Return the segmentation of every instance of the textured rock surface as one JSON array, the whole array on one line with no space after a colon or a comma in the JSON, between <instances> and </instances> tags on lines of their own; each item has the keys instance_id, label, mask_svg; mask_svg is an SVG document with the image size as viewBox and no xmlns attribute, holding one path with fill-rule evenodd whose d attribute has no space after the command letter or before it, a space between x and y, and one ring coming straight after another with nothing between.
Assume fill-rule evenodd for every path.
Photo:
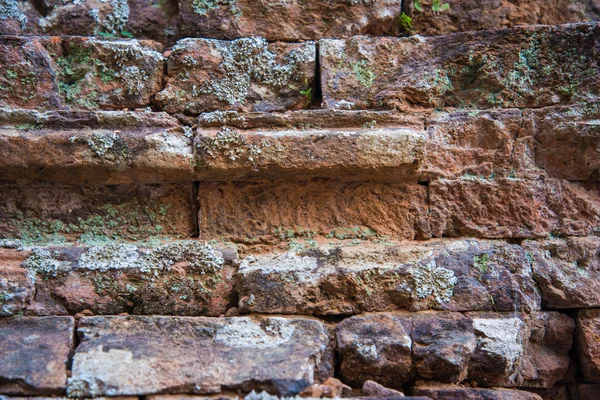
<instances>
[{"instance_id":1,"label":"textured rock surface","mask_svg":"<svg viewBox=\"0 0 600 400\"><path fill-rule=\"evenodd\" d=\"M225 313L234 300L234 273L232 265L235 261L235 252L229 251L222 252L204 243L193 241L182 241L162 245L151 249L144 249L131 245L107 245L88 248L51 248L35 249L25 262L21 270L36 278L36 302L26 311L30 314L73 314L87 310L97 314L118 314L124 312L135 314L181 315L199 315L218 316Z\"/></svg>"},{"instance_id":2,"label":"textured rock surface","mask_svg":"<svg viewBox=\"0 0 600 400\"><path fill-rule=\"evenodd\" d=\"M23 37L0 36L0 67L2 71L0 75L0 106L6 106L42 109L57 108L64 104L58 94L58 85L55 78L56 66L48 54L47 48L56 53L61 52L61 41L57 38Z\"/></svg>"},{"instance_id":3,"label":"textured rock surface","mask_svg":"<svg viewBox=\"0 0 600 400\"><path fill-rule=\"evenodd\" d=\"M244 131L226 127L216 131L201 130L195 138L195 158L198 168L196 174L196 179L205 180L276 179L282 177L287 179L308 178L340 178L346 180L365 180L416 181L422 157L425 138L423 132L402 128L327 130L283 130L264 132Z\"/></svg>"},{"instance_id":4,"label":"textured rock surface","mask_svg":"<svg viewBox=\"0 0 600 400\"><path fill-rule=\"evenodd\" d=\"M139 39L151 39L166 44L173 44L178 36L178 13L176 0L112 0L108 1L94 0L78 0L74 1L44 0L38 2L30 0L22 1L16 1L8 0L0 17L0 34L36 34L115 37L135 37Z\"/></svg>"},{"instance_id":5,"label":"textured rock surface","mask_svg":"<svg viewBox=\"0 0 600 400\"><path fill-rule=\"evenodd\" d=\"M446 113L436 113L427 118L427 139L425 145L425 155L421 171L420 180L427 181L440 178L478 177L492 179L517 175L522 176L533 171L531 166L527 164L527 158L523 157L520 150L520 144L515 139L522 130L523 122L520 110L511 110L475 111L458 111Z\"/></svg>"},{"instance_id":6,"label":"textured rock surface","mask_svg":"<svg viewBox=\"0 0 600 400\"><path fill-rule=\"evenodd\" d=\"M494 386L508 387L525 386L551 387L566 374L569 364L568 353L575 323L568 317L555 312L536 312L531 314L503 313L475 313L423 312L419 313L392 313L355 316L344 320L336 328L341 376L352 385L359 385L368 380L374 380L390 387L400 387L411 379L429 379L440 382L458 383L465 379L476 382L483 387Z\"/></svg>"},{"instance_id":7,"label":"textured rock surface","mask_svg":"<svg viewBox=\"0 0 600 400\"><path fill-rule=\"evenodd\" d=\"M149 106L151 97L160 89L165 60L159 52L162 48L158 43L133 40L104 40L91 38L25 37L17 37L5 36L0 41L1 51L0 61L4 74L0 81L3 88L1 105L37 109L51 109L66 106L73 109L117 109Z\"/></svg>"},{"instance_id":8,"label":"textured rock surface","mask_svg":"<svg viewBox=\"0 0 600 400\"><path fill-rule=\"evenodd\" d=\"M166 87L156 97L158 105L167 112L181 112L191 114L207 111L222 110L265 111L279 111L306 108L312 103L310 93L302 94L301 91L307 91L312 87L315 76L316 51L314 42L296 43L273 42L269 43L259 36L228 41L205 39L183 39L176 44L168 60L168 74Z\"/></svg>"},{"instance_id":9,"label":"textured rock surface","mask_svg":"<svg viewBox=\"0 0 600 400\"><path fill-rule=\"evenodd\" d=\"M493 389L473 388L444 384L437 384L429 386L417 386L413 388L413 394L419 396L427 396L434 400L522 400L539 400L543 399L539 395L525 391L504 389Z\"/></svg>"},{"instance_id":10,"label":"textured rock surface","mask_svg":"<svg viewBox=\"0 0 600 400\"><path fill-rule=\"evenodd\" d=\"M74 319L70 317L54 317L36 318L23 317L19 318L0 318L0 347L2 351L2 361L0 365L0 393L7 394L59 394L64 391L67 381L67 365L73 345Z\"/></svg>"},{"instance_id":11,"label":"textured rock surface","mask_svg":"<svg viewBox=\"0 0 600 400\"><path fill-rule=\"evenodd\" d=\"M268 181L256 183L201 183L199 189L199 230L201 239L223 237L233 241L254 242L277 239L278 230L306 231L324 235L335 235L336 229L348 232L347 237L379 234L404 239L428 237L429 223L425 218L426 188L421 185L410 185L369 182L345 182L322 180L306 181Z\"/></svg>"},{"instance_id":12,"label":"textured rock surface","mask_svg":"<svg viewBox=\"0 0 600 400\"><path fill-rule=\"evenodd\" d=\"M74 356L72 376L69 380L67 392L70 396L85 396L162 393L172 390L194 393L217 393L223 389L265 388L283 395L295 394L315 382L326 379L332 371L329 337L325 326L316 320L306 319L260 318L230 318L224 319L161 317L91 317L81 319L78 330L81 341Z\"/></svg>"},{"instance_id":13,"label":"textured rock surface","mask_svg":"<svg viewBox=\"0 0 600 400\"><path fill-rule=\"evenodd\" d=\"M131 40L107 40L84 38L67 38L62 41L63 52L55 60L57 67L58 88L66 104L72 109L112 109L133 108L149 106L153 95L161 89L164 70L165 60L161 54L162 46L155 42Z\"/></svg>"},{"instance_id":14,"label":"textured rock surface","mask_svg":"<svg viewBox=\"0 0 600 400\"><path fill-rule=\"evenodd\" d=\"M577 324L577 347L579 358L579 364L586 381L591 382L600 383L600 343L597 338L600 337L600 309L583 309L578 312L576 320Z\"/></svg>"},{"instance_id":15,"label":"textured rock surface","mask_svg":"<svg viewBox=\"0 0 600 400\"><path fill-rule=\"evenodd\" d=\"M540 308L540 298L533 280L527 255L520 246L497 242L469 240L431 242L422 245L401 243L378 245L364 243L356 247L331 245L307 250L298 255L291 253L278 253L261 256L250 256L241 261L238 279L241 310L262 313L315 314L329 315L379 311L403 310L416 311L432 309L453 311L492 310L496 311L535 310Z\"/></svg>"},{"instance_id":16,"label":"textured rock surface","mask_svg":"<svg viewBox=\"0 0 600 400\"><path fill-rule=\"evenodd\" d=\"M27 110L14 110L2 109L0 117L4 125L0 129L0 172L4 178L14 180L25 179L87 185L96 184L117 184L143 182L151 183L164 182L184 182L193 180L192 140L173 118L163 113L110 111L104 112L39 112Z\"/></svg>"},{"instance_id":17,"label":"textured rock surface","mask_svg":"<svg viewBox=\"0 0 600 400\"><path fill-rule=\"evenodd\" d=\"M553 177L572 180L600 180L600 110L595 103L577 108L569 107L546 108L539 110L525 110L525 116L527 123L531 125L535 142L535 162Z\"/></svg>"},{"instance_id":18,"label":"textured rock surface","mask_svg":"<svg viewBox=\"0 0 600 400\"><path fill-rule=\"evenodd\" d=\"M31 245L52 243L57 244L75 239L81 242L90 244L105 243L111 240L139 240L148 239L152 236L159 238L166 235L187 237L195 231L193 208L193 184L90 186L86 187L64 186L48 184L15 185L9 184L0 185L0 237L21 239L25 244Z\"/></svg>"},{"instance_id":19,"label":"textured rock surface","mask_svg":"<svg viewBox=\"0 0 600 400\"><path fill-rule=\"evenodd\" d=\"M26 270L19 266L24 259L24 255L15 250L7 249L0 249L0 317L17 315L23 312L24 310L33 299L34 289L33 283Z\"/></svg>"},{"instance_id":20,"label":"textured rock surface","mask_svg":"<svg viewBox=\"0 0 600 400\"><path fill-rule=\"evenodd\" d=\"M226 126L237 129L276 130L298 130L302 131L314 129L330 129L366 127L372 128L385 127L401 127L416 130L423 130L426 122L425 115L417 113L403 113L396 110L345 110L323 109L311 109L307 110L297 110L280 113L260 112L215 111L200 114L197 122L199 127L208 128L217 128Z\"/></svg>"},{"instance_id":21,"label":"textured rock surface","mask_svg":"<svg viewBox=\"0 0 600 400\"><path fill-rule=\"evenodd\" d=\"M592 0L551 0L541 3L534 0L494 0L483 2L479 2L471 0L448 0L449 9L440 13L435 13L431 11L432 0L422 0L423 13L415 10L412 1L404 1L404 9L413 19L413 26L417 33L424 36L433 36L475 30L507 28L518 25L534 24L553 25L600 19L600 10L596 1Z\"/></svg>"},{"instance_id":22,"label":"textured rock surface","mask_svg":"<svg viewBox=\"0 0 600 400\"><path fill-rule=\"evenodd\" d=\"M229 0L209 1L179 0L181 32L184 36L206 37L222 39L231 39L250 36L261 36L270 41L282 40L287 41L318 39L325 37L341 38L363 34L384 35L398 31L398 17L401 11L402 0L361 1L349 0L300 0L292 2L275 2L263 0Z\"/></svg>"},{"instance_id":23,"label":"textured rock surface","mask_svg":"<svg viewBox=\"0 0 600 400\"><path fill-rule=\"evenodd\" d=\"M509 178L496 180L469 177L455 180L438 180L431 183L429 187L432 221L432 235L437 236L461 236L465 235L491 238L498 237L508 237L523 238L544 237L552 234L582 236L593 234L598 231L600 214L600 187L595 183L582 185L558 180L535 181Z\"/></svg>"},{"instance_id":24,"label":"textured rock surface","mask_svg":"<svg viewBox=\"0 0 600 400\"><path fill-rule=\"evenodd\" d=\"M560 104L570 104L578 100L586 102L595 101L600 93L597 61L592 49L597 46L600 26L591 23L546 27L522 27L504 30L473 32L427 38L416 36L408 38L376 38L356 37L345 40L320 40L323 99L327 107L420 109L425 108L462 107L486 108L495 107L536 107Z\"/></svg>"},{"instance_id":25,"label":"textured rock surface","mask_svg":"<svg viewBox=\"0 0 600 400\"><path fill-rule=\"evenodd\" d=\"M554 239L539 241L526 241L524 246L532 260L534 278L541 291L543 306L550 308L600 307L600 289L598 285L598 271L600 264L600 238L596 237L579 238Z\"/></svg>"}]
</instances>

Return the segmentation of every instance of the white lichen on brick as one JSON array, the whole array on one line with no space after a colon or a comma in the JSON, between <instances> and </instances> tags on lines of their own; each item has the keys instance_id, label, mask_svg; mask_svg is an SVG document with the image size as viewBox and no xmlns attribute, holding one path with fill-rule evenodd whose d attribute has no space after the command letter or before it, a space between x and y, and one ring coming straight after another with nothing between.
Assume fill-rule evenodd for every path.
<instances>
[{"instance_id":1,"label":"white lichen on brick","mask_svg":"<svg viewBox=\"0 0 600 400\"><path fill-rule=\"evenodd\" d=\"M221 253L208 244L195 241L182 241L167 244L151 249L141 249L131 244L112 244L91 247L79 257L74 266L76 269L105 272L111 270L133 269L148 274L148 278L154 278L162 272L170 270L174 265L180 262L185 262L198 273L210 273L220 269L224 263ZM41 248L35 248L33 252L22 265L27 268L33 273L33 279L38 272L45 276L55 276L62 271L69 271L74 267L70 261L61 261L57 259L60 255L57 251L51 252Z\"/></svg>"},{"instance_id":2,"label":"white lichen on brick","mask_svg":"<svg viewBox=\"0 0 600 400\"><path fill-rule=\"evenodd\" d=\"M246 99L252 81L278 88L288 85L297 75L302 64L314 59L314 53L310 50L314 48L314 42L304 43L302 47L292 51L285 56L283 64L277 63L275 54L269 50L267 41L259 36L250 38L243 38L227 42L215 40L209 40L217 50L221 53L223 60L219 66L223 73L221 77L212 76L210 80L201 87L196 89L194 95L207 94L212 94L222 101L231 105L244 103Z\"/></svg>"},{"instance_id":3,"label":"white lichen on brick","mask_svg":"<svg viewBox=\"0 0 600 400\"><path fill-rule=\"evenodd\" d=\"M253 169L256 169L256 162L262 152L261 147L248 142L247 139L236 130L228 127L224 127L219 130L215 137L202 137L197 146L201 154L213 158L217 158L222 155L231 161L235 161L242 158L246 160Z\"/></svg>"},{"instance_id":4,"label":"white lichen on brick","mask_svg":"<svg viewBox=\"0 0 600 400\"><path fill-rule=\"evenodd\" d=\"M236 0L193 0L192 5L193 9L195 13L201 16L206 16L209 12L225 7L227 11L235 15L241 15L241 10L237 7Z\"/></svg>"},{"instance_id":5,"label":"white lichen on brick","mask_svg":"<svg viewBox=\"0 0 600 400\"><path fill-rule=\"evenodd\" d=\"M238 111L226 111L218 110L212 112L202 113L199 117L199 121L207 123L224 123L230 119L234 119L238 117ZM243 115L241 118L244 119Z\"/></svg>"},{"instance_id":6,"label":"white lichen on brick","mask_svg":"<svg viewBox=\"0 0 600 400\"><path fill-rule=\"evenodd\" d=\"M64 261L58 260L59 255L56 251L51 251L41 248L34 248L31 255L24 261L22 265L29 270L29 276L32 281L35 281L36 275L40 274L44 276L48 276L55 277L61 272L69 271L71 268L71 263L68 261Z\"/></svg>"},{"instance_id":7,"label":"white lichen on brick","mask_svg":"<svg viewBox=\"0 0 600 400\"><path fill-rule=\"evenodd\" d=\"M322 276L328 273L332 273L336 270L331 266L318 266L318 261L316 257L306 256L300 256L293 252L269 256L258 256L260 257L251 256L247 257L241 261L239 270L240 274L245 275L257 272L267 275L267 274L293 276L298 283L311 283L316 284Z\"/></svg>"},{"instance_id":8,"label":"white lichen on brick","mask_svg":"<svg viewBox=\"0 0 600 400\"><path fill-rule=\"evenodd\" d=\"M513 371L517 372L517 368L524 354L523 339L524 322L517 318L473 318L473 326L477 339L477 345L480 351L490 353L506 361L506 368L509 372Z\"/></svg>"},{"instance_id":9,"label":"white lichen on brick","mask_svg":"<svg viewBox=\"0 0 600 400\"><path fill-rule=\"evenodd\" d=\"M106 32L114 34L120 34L124 29L128 21L130 12L129 5L127 0L110 0L110 4L112 7L112 12L105 16L105 17L101 23L102 28Z\"/></svg>"},{"instance_id":10,"label":"white lichen on brick","mask_svg":"<svg viewBox=\"0 0 600 400\"><path fill-rule=\"evenodd\" d=\"M26 25L28 20L27 16L23 13L19 7L19 1L15 0L0 0L0 21L4 21L10 19L14 19L18 21L21 29L23 30L26 29Z\"/></svg>"},{"instance_id":11,"label":"white lichen on brick","mask_svg":"<svg viewBox=\"0 0 600 400\"><path fill-rule=\"evenodd\" d=\"M435 259L425 265L421 264L416 265L412 270L412 274L414 289L419 298L425 298L431 296L440 304L450 301L453 294L453 289L457 281L453 271L447 269L442 267L437 267Z\"/></svg>"},{"instance_id":12,"label":"white lichen on brick","mask_svg":"<svg viewBox=\"0 0 600 400\"><path fill-rule=\"evenodd\" d=\"M273 348L289 341L292 337L296 327L287 319L278 317L274 317L258 322L245 317L227 320L227 325L218 328L215 334L215 342L236 348L240 347L262 349Z\"/></svg>"}]
</instances>

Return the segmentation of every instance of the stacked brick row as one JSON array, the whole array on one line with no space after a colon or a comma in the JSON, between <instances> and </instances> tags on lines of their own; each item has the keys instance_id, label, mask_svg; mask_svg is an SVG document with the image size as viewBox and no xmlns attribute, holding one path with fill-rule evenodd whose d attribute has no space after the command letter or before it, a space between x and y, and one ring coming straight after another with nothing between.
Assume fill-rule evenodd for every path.
<instances>
[{"instance_id":1,"label":"stacked brick row","mask_svg":"<svg viewBox=\"0 0 600 400\"><path fill-rule=\"evenodd\" d=\"M600 138L600 24L591 22L600 12L590 1L451 2L450 10L439 15L393 0L279 1L130 1L24 2L8 0L0 9L0 175L0 396L149 397L153 400L223 398L269 399L288 396L393 398L403 392L422 399L594 399L600 396ZM424 36L399 37L399 12L412 15L415 29Z\"/></svg>"}]
</instances>

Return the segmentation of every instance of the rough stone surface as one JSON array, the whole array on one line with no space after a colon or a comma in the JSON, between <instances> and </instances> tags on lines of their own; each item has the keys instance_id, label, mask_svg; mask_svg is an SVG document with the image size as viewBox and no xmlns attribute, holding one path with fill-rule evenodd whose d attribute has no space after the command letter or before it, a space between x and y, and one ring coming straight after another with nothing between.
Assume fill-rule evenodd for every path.
<instances>
[{"instance_id":1,"label":"rough stone surface","mask_svg":"<svg viewBox=\"0 0 600 400\"><path fill-rule=\"evenodd\" d=\"M357 387L367 380L373 380L390 387L400 387L411 380L426 379L440 382L455 383L476 381L479 386L523 387L551 387L566 374L569 364L568 354L574 327L573 321L567 316L554 312L537 312L529 314L507 313L477 313L422 312L418 313L390 313L355 316L344 320L336 328L341 377L347 382Z\"/></svg>"},{"instance_id":2,"label":"rough stone surface","mask_svg":"<svg viewBox=\"0 0 600 400\"><path fill-rule=\"evenodd\" d=\"M405 397L403 393L399 391L387 388L385 386L381 385L376 382L369 380L364 382L362 389L362 395L368 397Z\"/></svg>"},{"instance_id":3,"label":"rough stone surface","mask_svg":"<svg viewBox=\"0 0 600 400\"><path fill-rule=\"evenodd\" d=\"M67 381L67 364L73 345L74 319L70 317L47 317L39 318L22 317L18 318L0 318L0 347L2 351L2 361L0 365L0 393L7 394L59 394L64 391Z\"/></svg>"},{"instance_id":4,"label":"rough stone surface","mask_svg":"<svg viewBox=\"0 0 600 400\"><path fill-rule=\"evenodd\" d=\"M200 114L197 121L198 127L209 128L218 128L226 126L239 129L276 130L298 130L302 131L314 129L331 129L365 127L374 128L384 127L388 128L399 127L416 130L423 130L426 122L425 115L418 113L402 113L395 110L345 110L323 109L310 109L308 110L297 110L278 113L260 112L215 111Z\"/></svg>"},{"instance_id":5,"label":"rough stone surface","mask_svg":"<svg viewBox=\"0 0 600 400\"><path fill-rule=\"evenodd\" d=\"M579 361L579 365L585 378L589 382L600 383L600 342L598 339L600 336L600 309L583 309L578 312L576 320L577 326L577 332L576 336Z\"/></svg>"},{"instance_id":6,"label":"rough stone surface","mask_svg":"<svg viewBox=\"0 0 600 400\"><path fill-rule=\"evenodd\" d=\"M0 14L0 34L34 34L114 37L132 37L155 40L164 44L173 44L178 37L178 13L176 0L112 0L108 1L94 0L43 0L37 3L31 0L21 1L15 1L9 0Z\"/></svg>"},{"instance_id":7,"label":"rough stone surface","mask_svg":"<svg viewBox=\"0 0 600 400\"><path fill-rule=\"evenodd\" d=\"M179 0L182 35L223 39L231 39L250 36L261 36L270 41L282 40L291 41L318 39L325 37L343 38L355 35L384 35L398 32L398 17L401 11L402 0L365 1L345 0L300 0L292 2L275 2L263 0L221 0L217 1L195 0Z\"/></svg>"},{"instance_id":8,"label":"rough stone surface","mask_svg":"<svg viewBox=\"0 0 600 400\"><path fill-rule=\"evenodd\" d=\"M33 299L34 291L33 282L25 269L19 267L25 256L16 250L0 248L0 317L20 315Z\"/></svg>"},{"instance_id":9,"label":"rough stone surface","mask_svg":"<svg viewBox=\"0 0 600 400\"><path fill-rule=\"evenodd\" d=\"M62 39L63 52L54 56L57 67L58 88L66 104L73 109L111 109L133 108L149 106L153 95L161 89L164 70L165 60L161 54L162 46L155 42L118 39L108 40L74 37Z\"/></svg>"},{"instance_id":10,"label":"rough stone surface","mask_svg":"<svg viewBox=\"0 0 600 400\"><path fill-rule=\"evenodd\" d=\"M253 37L226 41L207 39L183 39L176 44L168 60L168 74L166 86L156 97L157 104L165 111L192 114L206 111L223 110L258 111L279 111L306 108L311 104L315 74L316 47L314 42L296 43L275 42L269 43L261 37Z\"/></svg>"},{"instance_id":11,"label":"rough stone surface","mask_svg":"<svg viewBox=\"0 0 600 400\"><path fill-rule=\"evenodd\" d=\"M508 28L518 25L553 25L600 19L600 10L596 1L592 0L550 0L542 3L535 0L494 0L483 2L479 2L471 0L447 0L450 9L435 14L431 9L432 0L421 0L423 12L418 12L411 1L405 1L403 5L405 12L413 18L413 25L416 32L424 36L434 36L466 31L490 29Z\"/></svg>"},{"instance_id":12,"label":"rough stone surface","mask_svg":"<svg viewBox=\"0 0 600 400\"><path fill-rule=\"evenodd\" d=\"M520 390L498 389L471 388L445 384L436 384L429 386L417 386L412 389L413 395L426 396L434 400L542 400L542 397L536 394Z\"/></svg>"},{"instance_id":13,"label":"rough stone surface","mask_svg":"<svg viewBox=\"0 0 600 400\"><path fill-rule=\"evenodd\" d=\"M41 184L20 185L6 184L0 186L0 238L9 238L20 239L26 245L57 244L72 240L90 244L106 243L111 240L140 240L170 236L189 237L195 230L192 192L193 188L191 184L90 186L82 187Z\"/></svg>"},{"instance_id":14,"label":"rough stone surface","mask_svg":"<svg viewBox=\"0 0 600 400\"><path fill-rule=\"evenodd\" d=\"M524 246L532 260L534 278L542 293L542 302L545 307L554 309L559 308L573 308L600 307L600 292L598 271L600 267L600 238L594 236L579 238L558 238L540 241L525 241Z\"/></svg>"},{"instance_id":15,"label":"rough stone surface","mask_svg":"<svg viewBox=\"0 0 600 400\"><path fill-rule=\"evenodd\" d=\"M431 222L433 236L474 236L491 238L500 237L528 238L545 237L551 234L581 236L597 233L600 225L600 187L596 183L581 184L558 180L527 180L506 178L497 180L469 177L455 180L436 180L429 185L429 201L431 205Z\"/></svg>"},{"instance_id":16,"label":"rough stone surface","mask_svg":"<svg viewBox=\"0 0 600 400\"><path fill-rule=\"evenodd\" d=\"M199 230L201 239L227 238L235 242L255 243L264 240L276 240L281 230L299 231L324 235L335 235L337 230L348 231L348 237L376 234L408 239L428 237L430 223L425 219L426 187L417 184L411 185L368 182L346 182L322 180L305 181L269 181L254 183L199 183Z\"/></svg>"},{"instance_id":17,"label":"rough stone surface","mask_svg":"<svg viewBox=\"0 0 600 400\"><path fill-rule=\"evenodd\" d=\"M566 315L555 312L533 313L528 322L529 340L525 358L523 362L521 376L523 381L522 386L527 387L533 387L552 388L556 383L564 378L568 371L570 359L568 353L572 346L572 341L575 324L572 318Z\"/></svg>"},{"instance_id":18,"label":"rough stone surface","mask_svg":"<svg viewBox=\"0 0 600 400\"><path fill-rule=\"evenodd\" d=\"M222 252L205 243L194 241L182 241L165 244L149 249L143 249L133 245L106 245L87 248L36 248L23 264L22 272L35 278L36 288L36 301L27 312L31 314L73 314L87 310L97 314L117 314L125 312L133 314L184 315L197 315L218 316L224 314L234 301L234 273L235 253L226 249Z\"/></svg>"},{"instance_id":19,"label":"rough stone surface","mask_svg":"<svg viewBox=\"0 0 600 400\"><path fill-rule=\"evenodd\" d=\"M425 145L425 155L421 171L420 180L429 181L438 178L448 178L477 177L491 179L496 179L504 177L526 176L533 173L531 166L527 164L528 159L521 154L519 144L515 139L522 129L523 121L520 110L495 110L491 111L475 110L456 111L447 113L436 113L427 118L427 139Z\"/></svg>"},{"instance_id":20,"label":"rough stone surface","mask_svg":"<svg viewBox=\"0 0 600 400\"><path fill-rule=\"evenodd\" d=\"M58 94L58 85L55 78L56 68L55 64L48 54L47 48L57 53L61 51L61 40L56 38L0 36L0 106L31 108L40 109L58 108L64 104Z\"/></svg>"},{"instance_id":21,"label":"rough stone surface","mask_svg":"<svg viewBox=\"0 0 600 400\"><path fill-rule=\"evenodd\" d=\"M561 104L571 104L577 101L594 102L600 93L597 61L594 51L598 44L600 26L589 23L550 27L546 26L524 27L492 31L472 32L426 38L415 36L408 38L376 38L356 37L345 40L322 39L319 44L322 75L323 100L327 107L422 109L426 108L465 107L481 108L500 107L537 107Z\"/></svg>"},{"instance_id":22,"label":"rough stone surface","mask_svg":"<svg viewBox=\"0 0 600 400\"><path fill-rule=\"evenodd\" d=\"M344 315L366 312L399 310L498 311L536 310L540 308L540 297L532 277L530 262L525 251L520 246L498 241L457 240L431 242L424 244L391 243L382 245L363 243L356 247L330 245L301 251L300 254L278 253L246 257L240 264L238 283L241 310L250 312L295 314Z\"/></svg>"},{"instance_id":23,"label":"rough stone surface","mask_svg":"<svg viewBox=\"0 0 600 400\"><path fill-rule=\"evenodd\" d=\"M583 383L585 384L578 384L569 386L569 393L576 398L580 400L595 400L600 392L600 385L596 384L589 384Z\"/></svg>"},{"instance_id":24,"label":"rough stone surface","mask_svg":"<svg viewBox=\"0 0 600 400\"><path fill-rule=\"evenodd\" d=\"M0 129L0 173L5 179L43 181L88 185L95 184L108 184L172 182L193 181L192 140L173 118L163 113L110 111L102 112L39 112L27 110L15 110L1 109L3 125Z\"/></svg>"},{"instance_id":25,"label":"rough stone surface","mask_svg":"<svg viewBox=\"0 0 600 400\"><path fill-rule=\"evenodd\" d=\"M337 351L340 364L340 375L343 381L355 386L360 386L367 380L373 380L390 387L400 387L415 375L412 359L411 319L409 314L375 314L348 318L341 322L336 329Z\"/></svg>"},{"instance_id":26,"label":"rough stone surface","mask_svg":"<svg viewBox=\"0 0 600 400\"><path fill-rule=\"evenodd\" d=\"M553 177L571 180L600 180L600 110L597 102L576 108L572 107L553 107L536 110L525 110L525 116L527 123L531 125L533 138L535 139L535 160L537 164Z\"/></svg>"},{"instance_id":27,"label":"rough stone surface","mask_svg":"<svg viewBox=\"0 0 600 400\"><path fill-rule=\"evenodd\" d=\"M1 50L0 65L4 71L3 75L0 79L2 101L0 105L41 110L68 107L72 109L118 109L148 106L152 97L161 87L165 60L159 52L162 48L159 44L151 41L123 40L115 40L74 37L62 39L58 37L19 37L5 36L0 39Z\"/></svg>"},{"instance_id":28,"label":"rough stone surface","mask_svg":"<svg viewBox=\"0 0 600 400\"><path fill-rule=\"evenodd\" d=\"M139 395L177 391L189 393L217 393L225 389L237 389L246 390L262 388L281 395L294 395L315 382L325 380L332 371L330 342L326 326L316 320L296 318L292 319L248 317L215 319L176 317L87 317L81 319L78 330L81 341L75 353L71 377L66 391L70 396Z\"/></svg>"},{"instance_id":29,"label":"rough stone surface","mask_svg":"<svg viewBox=\"0 0 600 400\"><path fill-rule=\"evenodd\" d=\"M288 179L307 178L340 178L346 180L416 181L422 157L425 138L423 132L400 128L329 130L312 130L302 131L290 130L261 132L253 131L241 131L226 127L216 131L200 130L195 138L195 159L198 166L195 177L200 180L216 180L276 179L284 177Z\"/></svg>"},{"instance_id":30,"label":"rough stone surface","mask_svg":"<svg viewBox=\"0 0 600 400\"><path fill-rule=\"evenodd\" d=\"M477 347L469 362L469 379L474 380L481 386L494 386L509 387L518 386L551 387L566 375L569 365L568 351L571 347L574 324L570 317L556 312L538 312L527 315L523 314L471 313L466 314L473 322L473 326L477 339Z\"/></svg>"}]
</instances>

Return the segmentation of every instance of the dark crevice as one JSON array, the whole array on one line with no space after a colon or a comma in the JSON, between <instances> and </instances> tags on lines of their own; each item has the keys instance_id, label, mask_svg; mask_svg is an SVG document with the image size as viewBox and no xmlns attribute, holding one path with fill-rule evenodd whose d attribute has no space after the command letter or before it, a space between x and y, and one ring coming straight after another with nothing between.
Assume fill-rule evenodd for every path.
<instances>
[{"instance_id":1,"label":"dark crevice","mask_svg":"<svg viewBox=\"0 0 600 400\"><path fill-rule=\"evenodd\" d=\"M200 182L194 182L192 192L192 202L191 200L193 210L192 211L192 217L194 229L194 234L193 232L192 237L197 238L200 236L199 227L198 215L199 211L199 198Z\"/></svg>"},{"instance_id":2,"label":"dark crevice","mask_svg":"<svg viewBox=\"0 0 600 400\"><path fill-rule=\"evenodd\" d=\"M47 17L50 12L50 9L43 0L31 0L31 3L34 9L40 14L44 17Z\"/></svg>"},{"instance_id":3,"label":"dark crevice","mask_svg":"<svg viewBox=\"0 0 600 400\"><path fill-rule=\"evenodd\" d=\"M319 44L317 41L315 44L316 51L315 56L315 79L313 87L314 93L311 100L311 108L322 108L323 95L322 86L321 72L320 59L320 51Z\"/></svg>"}]
</instances>

